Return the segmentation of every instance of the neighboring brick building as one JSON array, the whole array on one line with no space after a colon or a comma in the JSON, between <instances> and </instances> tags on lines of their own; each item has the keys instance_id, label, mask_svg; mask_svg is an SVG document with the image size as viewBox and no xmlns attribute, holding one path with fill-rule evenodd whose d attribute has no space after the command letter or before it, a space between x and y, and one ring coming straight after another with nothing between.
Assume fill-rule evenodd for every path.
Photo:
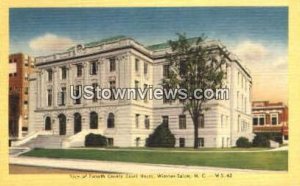
<instances>
[{"instance_id":1,"label":"neighboring brick building","mask_svg":"<svg viewBox=\"0 0 300 186\"><path fill-rule=\"evenodd\" d=\"M267 101L257 101L252 103L253 126L253 132L256 133L265 133L272 137L275 140L281 142L287 140L288 140L288 107L284 104L282 102L276 103L271 103Z\"/></svg>"},{"instance_id":2,"label":"neighboring brick building","mask_svg":"<svg viewBox=\"0 0 300 186\"><path fill-rule=\"evenodd\" d=\"M14 139L22 137L22 132L26 133L28 126L28 85L29 87L28 80L29 74L33 71L34 65L34 58L27 55L20 53L15 54L11 54L9 57L9 135L10 139Z\"/></svg>"}]
</instances>

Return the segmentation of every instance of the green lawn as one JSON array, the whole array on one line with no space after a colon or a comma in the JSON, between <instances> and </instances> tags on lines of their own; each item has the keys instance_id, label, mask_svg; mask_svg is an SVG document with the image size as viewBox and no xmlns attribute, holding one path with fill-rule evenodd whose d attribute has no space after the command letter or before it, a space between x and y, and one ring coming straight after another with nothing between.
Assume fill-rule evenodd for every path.
<instances>
[{"instance_id":1,"label":"green lawn","mask_svg":"<svg viewBox=\"0 0 300 186\"><path fill-rule=\"evenodd\" d=\"M268 152L238 152L220 153L208 152L204 153L182 152L149 151L139 151L105 150L83 149L35 149L22 155L27 156L38 157L59 158L78 159L101 160L109 161L132 162L144 163L163 164L185 165L206 166L247 169L268 170L288 170L288 151Z\"/></svg>"}]
</instances>

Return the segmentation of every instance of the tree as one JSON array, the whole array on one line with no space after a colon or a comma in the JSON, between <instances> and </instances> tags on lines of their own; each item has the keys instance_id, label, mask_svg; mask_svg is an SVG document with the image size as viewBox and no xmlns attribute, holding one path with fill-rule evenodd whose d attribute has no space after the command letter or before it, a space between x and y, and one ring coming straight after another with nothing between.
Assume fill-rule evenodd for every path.
<instances>
[{"instance_id":1,"label":"tree","mask_svg":"<svg viewBox=\"0 0 300 186\"><path fill-rule=\"evenodd\" d=\"M183 112L188 111L192 119L194 127L194 148L198 148L198 134L199 118L208 107L204 107L204 104L210 100L203 96L202 99L195 99L193 94L196 88L204 90L209 89L215 90L222 87L225 74L224 66L226 67L225 53L222 50L212 49L205 44L206 36L201 36L193 39L189 39L183 34L177 34L179 38L175 41L169 41L168 43L172 51L167 53L166 59L169 64L169 69L168 76L163 78L162 83L163 87L170 89L182 88L189 94L188 98L181 102L183 105ZM175 98L179 100L179 97Z\"/></svg>"},{"instance_id":2,"label":"tree","mask_svg":"<svg viewBox=\"0 0 300 186\"><path fill-rule=\"evenodd\" d=\"M175 137L171 132L168 127L166 123L162 123L156 128L152 134L150 134L146 141L146 146L149 147L174 147L175 145Z\"/></svg>"}]
</instances>

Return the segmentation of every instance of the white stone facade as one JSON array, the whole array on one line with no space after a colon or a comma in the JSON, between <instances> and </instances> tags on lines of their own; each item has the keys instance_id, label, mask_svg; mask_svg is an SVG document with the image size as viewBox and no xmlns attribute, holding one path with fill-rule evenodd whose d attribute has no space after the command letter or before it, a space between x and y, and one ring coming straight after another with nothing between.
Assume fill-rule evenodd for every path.
<instances>
[{"instance_id":1,"label":"white stone facade","mask_svg":"<svg viewBox=\"0 0 300 186\"><path fill-rule=\"evenodd\" d=\"M163 100L99 100L95 101L81 99L81 104L76 104L70 97L70 85L91 85L95 83L102 88L108 88L113 84L118 88L134 88L138 82L138 87L148 86L159 87L163 76L163 65L166 64L164 56L166 49L158 50L150 50L129 37L104 43L98 45L86 47L80 45L64 53L35 58L38 71L30 77L30 94L29 133L47 130L53 135L66 135L66 140L70 142L67 146L83 146L84 135L91 132L103 134L110 139L109 144L116 146L124 147L131 146L144 146L146 139L162 121L162 116L168 116L169 128L176 138L176 147L182 145L189 147L193 146L193 125L188 113L186 113L186 129L179 129L179 117L182 113L182 106L178 103L163 103ZM231 54L225 48L220 42L211 41L206 44L218 51L226 52L228 56L227 77L225 81L230 93L230 99L225 101L209 101L210 109L204 113L204 128L199 128L199 138L202 138L203 147L233 147L238 137L243 136L252 139L251 96L251 77L249 71ZM74 127L74 113L79 113L81 117L81 126ZM96 113L98 123L91 126L90 119L92 111ZM62 88L66 90L64 104L62 106L61 94ZM82 65L82 75L78 77L78 65ZM113 115L114 127L108 127L108 123L113 121L109 116ZM60 117L62 113L65 117L65 130ZM93 62L96 62L97 70L93 73ZM62 77L64 72L66 68L66 77ZM149 127L146 126L146 120L149 121ZM49 81L49 70L52 76ZM148 65L145 73L145 64ZM51 98L49 105L49 93ZM138 69L135 68L138 62ZM113 64L115 59L115 69ZM76 145L72 141L77 141Z\"/></svg>"}]
</instances>

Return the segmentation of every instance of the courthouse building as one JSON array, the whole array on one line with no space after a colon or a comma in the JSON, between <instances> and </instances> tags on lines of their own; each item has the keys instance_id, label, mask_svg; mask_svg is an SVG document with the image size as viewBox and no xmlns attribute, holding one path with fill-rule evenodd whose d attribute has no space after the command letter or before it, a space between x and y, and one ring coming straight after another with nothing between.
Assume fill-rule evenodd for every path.
<instances>
[{"instance_id":1,"label":"courthouse building","mask_svg":"<svg viewBox=\"0 0 300 186\"><path fill-rule=\"evenodd\" d=\"M130 37L119 36L86 44L81 44L71 48L64 52L36 58L37 73L30 76L29 123L29 135L21 143L33 144L46 147L59 145L63 147L70 147L83 146L85 137L89 133L101 134L107 137L109 145L122 147L131 146L144 146L147 138L159 124L165 121L176 138L176 147L193 147L193 124L188 112L183 113L182 105L178 101L154 100L147 99L125 100L116 99L106 100L91 100L81 99L73 100L70 96L70 86L90 85L105 88L145 88L151 86L155 88L160 86L162 78L168 74L169 67L166 61L166 52L171 50L166 43L149 46L145 46ZM223 68L226 69L226 78L224 82L230 93L229 100L213 100L204 105L210 108L202 114L199 130L198 146L203 147L228 147L235 146L236 140L242 135L252 140L251 93L252 82L250 73L237 57L229 52L219 41L207 41L202 45L211 49L216 55L225 54L227 61ZM190 42L197 40L192 38ZM33 143L38 139L39 143Z\"/></svg>"}]
</instances>

